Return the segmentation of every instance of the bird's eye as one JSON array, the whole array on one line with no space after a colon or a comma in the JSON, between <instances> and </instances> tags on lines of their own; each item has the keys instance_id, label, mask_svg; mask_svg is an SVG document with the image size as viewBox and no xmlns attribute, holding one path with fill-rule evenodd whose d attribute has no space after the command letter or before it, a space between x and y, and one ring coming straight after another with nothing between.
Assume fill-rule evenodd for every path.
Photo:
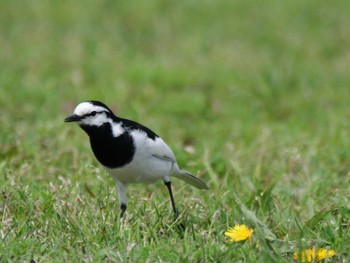
<instances>
[{"instance_id":1,"label":"bird's eye","mask_svg":"<svg viewBox=\"0 0 350 263\"><path fill-rule=\"evenodd\" d=\"M95 111L91 112L91 116L95 116L97 113L98 112Z\"/></svg>"}]
</instances>

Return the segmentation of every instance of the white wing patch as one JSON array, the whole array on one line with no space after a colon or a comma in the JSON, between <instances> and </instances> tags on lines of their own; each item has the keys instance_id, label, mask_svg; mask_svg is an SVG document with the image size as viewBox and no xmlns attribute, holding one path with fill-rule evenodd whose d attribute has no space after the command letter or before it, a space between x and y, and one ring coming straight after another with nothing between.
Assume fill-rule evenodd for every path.
<instances>
[{"instance_id":1,"label":"white wing patch","mask_svg":"<svg viewBox=\"0 0 350 263\"><path fill-rule=\"evenodd\" d=\"M131 132L136 148L147 152L147 154L152 155L152 156L160 159L169 161L174 162L176 162L175 156L170 148L162 139L158 137L157 136L155 140L149 139L146 133L140 130L136 130Z\"/></svg>"},{"instance_id":2,"label":"white wing patch","mask_svg":"<svg viewBox=\"0 0 350 263\"><path fill-rule=\"evenodd\" d=\"M152 154L153 156L164 161L174 162L175 161L171 158L167 156L155 154Z\"/></svg>"}]
</instances>

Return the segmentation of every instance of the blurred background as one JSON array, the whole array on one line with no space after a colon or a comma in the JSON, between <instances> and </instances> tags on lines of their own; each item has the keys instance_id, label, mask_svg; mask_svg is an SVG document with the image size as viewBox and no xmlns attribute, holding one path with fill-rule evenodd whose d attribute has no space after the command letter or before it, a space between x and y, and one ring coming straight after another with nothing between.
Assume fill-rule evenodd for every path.
<instances>
[{"instance_id":1,"label":"blurred background","mask_svg":"<svg viewBox=\"0 0 350 263\"><path fill-rule=\"evenodd\" d=\"M68 129L62 122L63 117L72 112L77 103L91 99L101 100L112 107L119 115L136 120L151 127L176 147L193 144L202 151L209 148L219 158L230 159L230 144L247 146L263 132L272 133L276 140L281 136L291 144L303 139L313 140L315 135L326 143L345 145L340 135L349 130L349 86L350 78L348 72L350 62L348 17L350 5L344 0L332 4L315 1L270 1L260 4L250 1L185 1L176 2L160 1L26 1L20 4L14 1L1 1L0 34L0 102L2 106L1 123L1 155L6 157L13 147L19 147L18 152L37 151L38 140L44 140L53 147L56 143L55 137ZM78 138L67 139L66 144L77 143Z\"/></svg>"},{"instance_id":2,"label":"blurred background","mask_svg":"<svg viewBox=\"0 0 350 263\"><path fill-rule=\"evenodd\" d=\"M83 184L86 179L93 192L105 192L106 176L100 181L95 176L103 171L91 169L89 165L98 166L92 156L87 138L78 127L62 123L63 119L71 113L79 102L92 99L103 101L119 115L142 123L163 137L173 149L181 166L194 173L204 171L203 179L209 182L212 188L209 198L233 191L244 200L255 200L255 195L264 189L272 189L277 196L276 207L297 209L300 218L308 218L321 208L347 206L348 198L350 143L349 129L350 75L350 2L344 0L330 1L229 1L223 0L181 1L90 1L0 1L0 147L1 169L0 184L8 190L17 182L29 186L35 196L41 196L42 189L47 187L49 182L60 182L59 177L72 179ZM227 211L231 211L232 197L229 193L218 204ZM110 179L109 186L114 187Z\"/></svg>"}]
</instances>

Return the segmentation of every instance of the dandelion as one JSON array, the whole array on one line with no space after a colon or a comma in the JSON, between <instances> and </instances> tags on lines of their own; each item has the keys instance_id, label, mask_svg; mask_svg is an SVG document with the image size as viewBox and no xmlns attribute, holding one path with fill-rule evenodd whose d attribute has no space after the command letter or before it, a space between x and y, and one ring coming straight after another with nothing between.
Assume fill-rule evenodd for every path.
<instances>
[{"instance_id":1,"label":"dandelion","mask_svg":"<svg viewBox=\"0 0 350 263\"><path fill-rule=\"evenodd\" d=\"M250 229L245 225L237 225L225 232L225 235L229 237L231 239L228 241L234 242L243 241L247 239L251 239L251 237L254 231L254 229Z\"/></svg>"},{"instance_id":2,"label":"dandelion","mask_svg":"<svg viewBox=\"0 0 350 263\"><path fill-rule=\"evenodd\" d=\"M323 248L319 248L321 249L318 249L316 257L317 261L321 261L327 258L331 258L332 257L336 254L334 250L330 250Z\"/></svg>"},{"instance_id":3,"label":"dandelion","mask_svg":"<svg viewBox=\"0 0 350 263\"><path fill-rule=\"evenodd\" d=\"M314 260L316 260L318 262L332 257L336 254L334 250L330 250L323 248L318 249L312 248L310 248L303 251L299 251L299 250L294 253L294 258L295 260L299 260L302 262L311 262Z\"/></svg>"},{"instance_id":4,"label":"dandelion","mask_svg":"<svg viewBox=\"0 0 350 263\"><path fill-rule=\"evenodd\" d=\"M294 254L294 259L296 260L300 260L302 262L312 262L312 261L316 256L316 252L315 248L310 248L303 251L296 251Z\"/></svg>"}]
</instances>

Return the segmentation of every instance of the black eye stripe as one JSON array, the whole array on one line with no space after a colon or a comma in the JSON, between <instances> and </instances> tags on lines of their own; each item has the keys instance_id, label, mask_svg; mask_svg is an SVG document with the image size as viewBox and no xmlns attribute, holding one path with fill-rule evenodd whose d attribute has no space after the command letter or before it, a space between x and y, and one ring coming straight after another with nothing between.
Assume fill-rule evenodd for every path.
<instances>
[{"instance_id":1,"label":"black eye stripe","mask_svg":"<svg viewBox=\"0 0 350 263\"><path fill-rule=\"evenodd\" d=\"M105 111L106 110L103 110L99 111L93 111L89 113L87 113L81 116L82 119L90 117L93 117L99 114L104 113L108 116L109 112Z\"/></svg>"},{"instance_id":2,"label":"black eye stripe","mask_svg":"<svg viewBox=\"0 0 350 263\"><path fill-rule=\"evenodd\" d=\"M103 111L93 111L89 113L84 115L84 117L96 116L98 114L102 113L106 113L108 112L101 110Z\"/></svg>"}]
</instances>

